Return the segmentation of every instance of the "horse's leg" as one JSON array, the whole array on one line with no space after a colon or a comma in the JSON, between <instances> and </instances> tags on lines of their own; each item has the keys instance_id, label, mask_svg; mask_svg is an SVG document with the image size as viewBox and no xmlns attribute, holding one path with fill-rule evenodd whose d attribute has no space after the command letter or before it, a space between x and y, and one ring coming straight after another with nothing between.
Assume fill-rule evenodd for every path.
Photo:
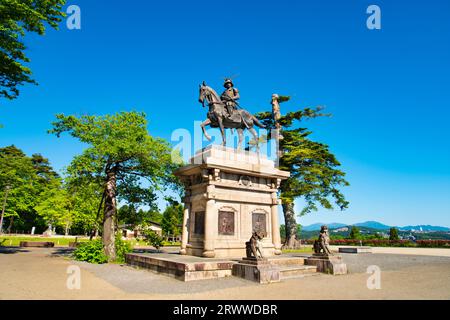
<instances>
[{"instance_id":1,"label":"horse's leg","mask_svg":"<svg viewBox=\"0 0 450 320\"><path fill-rule=\"evenodd\" d=\"M220 129L222 136L222 141L223 139L222 145L225 146L226 146L226 137L223 121L222 117L218 116L220 117L216 117L218 118L218 121Z\"/></svg>"},{"instance_id":2,"label":"horse's leg","mask_svg":"<svg viewBox=\"0 0 450 320\"><path fill-rule=\"evenodd\" d=\"M240 128L235 129L237 130L238 136L239 138L238 145L237 149L240 150L241 150L241 146L243 138L243 130L244 129Z\"/></svg>"},{"instance_id":3,"label":"horse's leg","mask_svg":"<svg viewBox=\"0 0 450 320\"><path fill-rule=\"evenodd\" d=\"M207 133L205 127L211 124L211 120L209 119L206 120L202 123L200 125L202 129L203 133L209 142L210 140L211 142L211 138Z\"/></svg>"},{"instance_id":4,"label":"horse's leg","mask_svg":"<svg viewBox=\"0 0 450 320\"><path fill-rule=\"evenodd\" d=\"M249 129L248 129L251 133L252 134L254 139L256 143L256 152L260 153L259 152L259 139L258 134L254 128L253 127L249 127Z\"/></svg>"}]
</instances>

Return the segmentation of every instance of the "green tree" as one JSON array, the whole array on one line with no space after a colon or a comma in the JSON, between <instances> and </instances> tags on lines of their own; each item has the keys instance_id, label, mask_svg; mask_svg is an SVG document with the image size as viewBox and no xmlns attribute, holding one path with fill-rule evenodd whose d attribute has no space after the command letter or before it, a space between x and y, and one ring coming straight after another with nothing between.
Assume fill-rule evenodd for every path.
<instances>
[{"instance_id":1,"label":"green tree","mask_svg":"<svg viewBox=\"0 0 450 320\"><path fill-rule=\"evenodd\" d=\"M8 216L10 221L8 229L11 231L13 223L15 217L19 217L21 212L28 211L33 205L33 200L36 195L35 185L37 178L31 159L26 156L21 150L12 145L4 148L0 148L0 196L3 201L1 210L0 223L0 234L3 230L4 219Z\"/></svg>"},{"instance_id":2,"label":"green tree","mask_svg":"<svg viewBox=\"0 0 450 320\"><path fill-rule=\"evenodd\" d=\"M399 238L398 229L394 227L392 227L391 229L390 227L389 236L389 240L394 241L399 240Z\"/></svg>"},{"instance_id":3,"label":"green tree","mask_svg":"<svg viewBox=\"0 0 450 320\"><path fill-rule=\"evenodd\" d=\"M74 196L67 191L59 182L52 187L43 192L40 197L42 200L34 208L39 215L43 217L46 222L56 227L63 227L66 236L69 234L69 230L74 220L75 213L74 210Z\"/></svg>"},{"instance_id":4,"label":"green tree","mask_svg":"<svg viewBox=\"0 0 450 320\"><path fill-rule=\"evenodd\" d=\"M162 219L161 226L165 234L170 235L177 236L181 234L181 227L183 219L183 212L184 208L182 204L171 204L167 206L163 213Z\"/></svg>"},{"instance_id":5,"label":"green tree","mask_svg":"<svg viewBox=\"0 0 450 320\"><path fill-rule=\"evenodd\" d=\"M19 94L18 86L28 83L36 83L31 77L31 70L23 64L31 61L24 53L26 47L23 40L26 32L36 33L40 35L44 35L47 24L56 29L61 19L65 15L61 10L66 0L42 0L38 1L26 0L1 0L0 5L0 98L15 99Z\"/></svg>"},{"instance_id":6,"label":"green tree","mask_svg":"<svg viewBox=\"0 0 450 320\"><path fill-rule=\"evenodd\" d=\"M74 229L85 234L99 229L100 224L99 217L99 209L103 191L102 185L97 182L91 182L85 181L79 184L75 184L73 181L69 180L66 187L71 194L73 194L74 213L73 222Z\"/></svg>"},{"instance_id":7,"label":"green tree","mask_svg":"<svg viewBox=\"0 0 450 320\"><path fill-rule=\"evenodd\" d=\"M57 182L58 176L51 166L48 160L41 155L35 154L30 157L26 156L21 150L14 146L0 148L0 198L2 201L2 206L1 210L4 224L5 217L9 219L8 233L12 231L13 225L18 229L23 231L30 230L34 225L38 230L45 228L45 221L38 215L34 209L40 199L40 195Z\"/></svg>"},{"instance_id":8,"label":"green tree","mask_svg":"<svg viewBox=\"0 0 450 320\"><path fill-rule=\"evenodd\" d=\"M361 235L360 232L360 231L356 226L352 226L350 232L349 236L351 240L352 239L359 239Z\"/></svg>"},{"instance_id":9,"label":"green tree","mask_svg":"<svg viewBox=\"0 0 450 320\"><path fill-rule=\"evenodd\" d=\"M276 122L271 111L259 113L255 116L262 121L268 130L268 136L261 139L277 139L279 145L279 168L290 172L291 176L282 182L280 187L286 234L285 247L292 247L297 233L297 225L294 204L295 199L301 198L305 203L304 207L299 213L299 217L318 210L318 206L328 209L334 209L333 203L342 210L348 207L348 203L339 188L350 185L344 178L345 174L340 168L340 164L327 145L313 141L309 137L312 132L299 126L302 120L309 119L328 115L322 113L322 107L312 109L307 108L294 112L290 112L283 116ZM277 138L276 129L278 125L280 139Z\"/></svg>"},{"instance_id":10,"label":"green tree","mask_svg":"<svg viewBox=\"0 0 450 320\"><path fill-rule=\"evenodd\" d=\"M161 213L157 211L153 210L149 210L146 215L146 217L145 222L150 223L148 222L161 223L162 221L162 219L163 217Z\"/></svg>"},{"instance_id":11,"label":"green tree","mask_svg":"<svg viewBox=\"0 0 450 320\"><path fill-rule=\"evenodd\" d=\"M284 240L284 238L286 234L286 229L284 224L280 224L280 234L282 239Z\"/></svg>"},{"instance_id":12,"label":"green tree","mask_svg":"<svg viewBox=\"0 0 450 320\"><path fill-rule=\"evenodd\" d=\"M59 114L50 131L58 136L65 132L89 145L82 154L75 157L67 170L71 175L85 178L94 181L101 179L104 183L102 199L103 209L103 229L102 236L105 253L110 261L115 260L116 253L114 244L115 240L117 203L117 199L136 204L144 204L154 208L157 197L156 192L170 187L175 188L177 181L172 174L176 166L171 160L171 149L168 143L161 139L150 136L147 130L147 122L144 113L132 112L121 112L113 115L97 116L84 116L78 117Z\"/></svg>"}]
</instances>

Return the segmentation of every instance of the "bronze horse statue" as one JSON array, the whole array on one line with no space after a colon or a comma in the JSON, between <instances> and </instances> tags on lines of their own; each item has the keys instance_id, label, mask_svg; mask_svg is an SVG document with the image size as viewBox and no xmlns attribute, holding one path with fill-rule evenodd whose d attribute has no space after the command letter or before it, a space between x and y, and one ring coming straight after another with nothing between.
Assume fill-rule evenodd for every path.
<instances>
[{"instance_id":1,"label":"bronze horse statue","mask_svg":"<svg viewBox=\"0 0 450 320\"><path fill-rule=\"evenodd\" d=\"M241 149L241 146L243 138L243 133L245 129L248 129L253 136L256 143L257 150L259 150L258 142L259 142L258 134L254 128L254 124L260 128L266 128L254 115L243 109L235 110L232 115L228 116L224 103L214 89L208 86L203 82L200 86L199 101L205 108L205 101L208 105L209 109L206 120L200 125L206 138L211 142L211 137L207 134L205 126L209 126L213 128L220 128L222 139L222 145L226 147L226 138L225 129L228 128L237 130L239 138L238 149Z\"/></svg>"}]
</instances>

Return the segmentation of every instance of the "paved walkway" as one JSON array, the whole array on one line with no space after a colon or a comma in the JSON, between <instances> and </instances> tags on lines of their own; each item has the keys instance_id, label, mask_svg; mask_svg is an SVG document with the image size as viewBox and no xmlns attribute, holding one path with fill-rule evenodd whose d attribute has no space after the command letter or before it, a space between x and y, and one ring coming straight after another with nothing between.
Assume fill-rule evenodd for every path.
<instances>
[{"instance_id":1,"label":"paved walkway","mask_svg":"<svg viewBox=\"0 0 450 320\"><path fill-rule=\"evenodd\" d=\"M372 247L372 252L374 253L389 254L416 255L433 256L437 256L450 257L450 249L432 248L419 248L397 247ZM350 247L348 246L329 246L334 250L338 251L338 247Z\"/></svg>"},{"instance_id":2,"label":"paved walkway","mask_svg":"<svg viewBox=\"0 0 450 320\"><path fill-rule=\"evenodd\" d=\"M322 274L268 285L259 285L234 277L185 283L166 276L115 264L95 265L79 262L75 262L63 256L65 249L12 248L8 249L0 248L0 299L180 299L224 299L228 300L251 299L450 299L450 258L442 257L384 254L344 255L344 260L348 265L350 274L343 276L331 276ZM369 276L366 272L368 265L377 265L381 270L381 290L371 290L367 289L367 280ZM71 290L67 288L68 266L78 266L81 271L81 290Z\"/></svg>"}]
</instances>

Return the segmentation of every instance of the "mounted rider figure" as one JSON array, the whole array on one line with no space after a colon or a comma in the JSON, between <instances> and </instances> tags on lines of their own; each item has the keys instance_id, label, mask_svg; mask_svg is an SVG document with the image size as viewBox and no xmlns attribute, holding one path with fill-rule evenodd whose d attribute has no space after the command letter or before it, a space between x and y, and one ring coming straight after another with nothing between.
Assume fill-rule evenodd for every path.
<instances>
[{"instance_id":1,"label":"mounted rider figure","mask_svg":"<svg viewBox=\"0 0 450 320\"><path fill-rule=\"evenodd\" d=\"M237 110L237 102L236 102L240 97L238 89L234 87L234 85L231 79L225 79L224 86L226 88L223 92L220 98L224 102L226 111L228 114L228 118L231 118L234 113L235 110Z\"/></svg>"}]
</instances>

